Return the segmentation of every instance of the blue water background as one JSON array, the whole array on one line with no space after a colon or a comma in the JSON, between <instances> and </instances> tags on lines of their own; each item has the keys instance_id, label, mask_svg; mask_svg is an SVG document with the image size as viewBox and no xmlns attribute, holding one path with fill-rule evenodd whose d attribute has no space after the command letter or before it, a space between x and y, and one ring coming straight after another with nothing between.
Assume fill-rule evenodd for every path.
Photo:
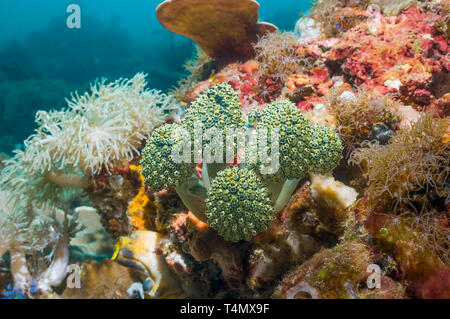
<instances>
[{"instance_id":1,"label":"blue water background","mask_svg":"<svg viewBox=\"0 0 450 319\"><path fill-rule=\"evenodd\" d=\"M88 89L90 83L99 77L105 77L111 80L122 77L132 77L136 72L143 71L149 74L148 78L151 87L168 91L184 73L182 66L185 60L192 55L193 45L190 40L170 32L161 26L156 18L155 9L161 1L157 0L70 0L0 0L0 152L9 153L14 148L20 148L23 140L32 133L34 127L34 117L37 110L58 109L65 106L64 98L73 90L83 91ZM282 30L292 30L298 18L311 7L310 0L260 0L260 19L275 24ZM82 29L76 30L66 28L66 8L71 2L80 5L82 14Z\"/></svg>"}]
</instances>

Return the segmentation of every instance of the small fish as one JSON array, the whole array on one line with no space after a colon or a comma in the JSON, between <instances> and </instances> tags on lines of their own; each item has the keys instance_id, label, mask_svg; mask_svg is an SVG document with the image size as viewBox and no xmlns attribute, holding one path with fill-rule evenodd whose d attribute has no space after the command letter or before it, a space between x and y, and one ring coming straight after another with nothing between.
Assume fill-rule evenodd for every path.
<instances>
[{"instance_id":1,"label":"small fish","mask_svg":"<svg viewBox=\"0 0 450 319\"><path fill-rule=\"evenodd\" d=\"M163 255L157 253L161 242L164 238L161 234L150 231L135 231L128 237L120 237L116 244L115 250L111 259L116 261L125 266L134 268L139 272L144 280L144 292L146 292L146 297L162 299L182 295L183 291L178 281L170 271L166 263Z\"/></svg>"}]
</instances>

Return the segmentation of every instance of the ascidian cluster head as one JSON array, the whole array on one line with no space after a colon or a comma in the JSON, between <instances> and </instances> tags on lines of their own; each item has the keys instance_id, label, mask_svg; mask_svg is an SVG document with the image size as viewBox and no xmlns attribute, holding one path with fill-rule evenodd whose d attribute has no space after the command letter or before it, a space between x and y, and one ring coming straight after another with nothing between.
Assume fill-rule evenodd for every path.
<instances>
[{"instance_id":1,"label":"ascidian cluster head","mask_svg":"<svg viewBox=\"0 0 450 319\"><path fill-rule=\"evenodd\" d=\"M154 131L143 150L141 164L143 168L142 175L145 176L145 184L151 187L152 191L159 191L163 189L168 189L182 184L192 176L195 167L195 163L184 163L186 162L176 163L172 158L172 152L175 145L180 142L183 136L181 130L181 126L177 124L165 124Z\"/></svg>"},{"instance_id":2,"label":"ascidian cluster head","mask_svg":"<svg viewBox=\"0 0 450 319\"><path fill-rule=\"evenodd\" d=\"M342 157L343 147L342 142L336 132L332 129L323 125L312 125L312 135L310 153L311 160L310 165L310 172L317 174L325 174L335 168L339 163Z\"/></svg>"},{"instance_id":3,"label":"ascidian cluster head","mask_svg":"<svg viewBox=\"0 0 450 319\"><path fill-rule=\"evenodd\" d=\"M185 117L182 121L182 125L191 132L192 139L194 138L196 129L200 129L207 135L210 133L217 136L222 133L222 144L226 145L226 133L238 129L242 129L245 124L242 118L243 116L239 96L228 83L221 83L209 89L195 100L187 111ZM216 154L216 149L211 149L211 155L215 158L226 158L225 147L222 154ZM238 151L235 148L234 155Z\"/></svg>"},{"instance_id":4,"label":"ascidian cluster head","mask_svg":"<svg viewBox=\"0 0 450 319\"><path fill-rule=\"evenodd\" d=\"M226 83L221 83L209 89L194 101L186 112L185 117L182 122L183 126L192 132L194 130L196 123L201 124L203 129L217 128L219 130L224 131L227 129L231 129L242 128L245 124L242 118L241 103L240 105L239 97L230 85Z\"/></svg>"},{"instance_id":5,"label":"ascidian cluster head","mask_svg":"<svg viewBox=\"0 0 450 319\"><path fill-rule=\"evenodd\" d=\"M279 130L279 138L278 142L280 158L279 157L280 168L278 172L272 177L278 180L291 179L301 179L309 172L320 174L324 174L332 170L338 165L342 155L343 147L341 141L336 133L330 128L320 125L312 125L297 108L295 104L286 99L272 102L259 116L253 116L258 119L258 128L265 128L269 131L275 129ZM269 137L268 145L272 143Z\"/></svg>"},{"instance_id":6,"label":"ascidian cluster head","mask_svg":"<svg viewBox=\"0 0 450 319\"><path fill-rule=\"evenodd\" d=\"M268 229L273 218L273 209L268 190L262 182L257 174L252 170L235 166L221 171L213 181L211 187L208 191L206 203L207 207L206 214L212 228L216 229L219 234L226 240L236 242L243 240L249 240L259 233Z\"/></svg>"},{"instance_id":7,"label":"ascidian cluster head","mask_svg":"<svg viewBox=\"0 0 450 319\"><path fill-rule=\"evenodd\" d=\"M192 103L181 122L181 125L175 124L167 124L156 130L148 141L143 151L141 163L143 168L142 173L144 175L146 184L156 191L180 185L187 181L193 175L195 164L184 161L181 163L175 163L172 159L171 154L175 145L179 145L183 138L183 129L190 133L190 138L194 139L196 126L200 124L201 134L206 130L216 128L223 136L225 141L225 135L226 129L233 129L245 127L240 106L239 97L229 84L219 84L209 89Z\"/></svg>"}]
</instances>

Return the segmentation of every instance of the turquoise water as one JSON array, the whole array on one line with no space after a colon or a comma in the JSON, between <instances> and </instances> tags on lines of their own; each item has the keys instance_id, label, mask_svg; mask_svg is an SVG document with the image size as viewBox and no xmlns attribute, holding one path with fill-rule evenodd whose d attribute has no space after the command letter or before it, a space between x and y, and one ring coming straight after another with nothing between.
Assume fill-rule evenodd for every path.
<instances>
[{"instance_id":1,"label":"turquoise water","mask_svg":"<svg viewBox=\"0 0 450 319\"><path fill-rule=\"evenodd\" d=\"M184 73L182 66L185 60L192 55L193 45L190 40L170 32L163 28L156 19L155 10L160 0L132 0L128 1L110 0L69 1L51 0L1 0L0 8L0 152L9 153L13 148L18 147L34 128L34 117L37 110L59 109L64 106L64 98L75 90L84 91L92 81L99 77L114 79L121 77L130 77L141 70L147 73L151 87L168 91ZM289 30L293 29L296 21L302 12L306 12L310 6L309 1L289 0L280 1L270 0L261 0L260 19L276 24L280 29ZM71 2L80 5L82 28L77 30L66 28L66 8Z\"/></svg>"}]
</instances>

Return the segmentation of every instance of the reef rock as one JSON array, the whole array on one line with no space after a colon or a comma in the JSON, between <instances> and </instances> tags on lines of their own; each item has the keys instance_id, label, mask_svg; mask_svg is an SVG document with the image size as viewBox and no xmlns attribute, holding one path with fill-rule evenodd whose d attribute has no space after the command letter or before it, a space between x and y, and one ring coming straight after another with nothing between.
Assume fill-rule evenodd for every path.
<instances>
[{"instance_id":1,"label":"reef rock","mask_svg":"<svg viewBox=\"0 0 450 319\"><path fill-rule=\"evenodd\" d=\"M80 280L81 284L81 288L72 288L66 287L62 295L63 298L74 299L129 299L127 292L127 290L137 278L128 267L122 266L118 263L105 258L103 261L97 263L91 262L84 263L80 265L81 269L81 276Z\"/></svg>"},{"instance_id":2,"label":"reef rock","mask_svg":"<svg viewBox=\"0 0 450 319\"><path fill-rule=\"evenodd\" d=\"M382 272L380 280L381 282L380 289L368 289L366 285L367 279L371 272L368 271L368 266L374 262L370 252L366 246L362 244L354 242L340 244L332 249L323 250L292 272L287 274L275 291L274 298L293 299L349 298L351 299L370 298L405 298L405 290L402 285L388 277Z\"/></svg>"},{"instance_id":3,"label":"reef rock","mask_svg":"<svg viewBox=\"0 0 450 319\"><path fill-rule=\"evenodd\" d=\"M243 257L238 245L226 241L219 236L214 230L210 228L208 224L202 222L191 213L187 214L180 214L173 222L173 226L179 239L182 243L182 248L184 252L191 255L199 262L204 262L210 259L214 260L222 270L224 279L232 286L239 283L243 278L242 266L243 262L242 259Z\"/></svg>"},{"instance_id":4,"label":"reef rock","mask_svg":"<svg viewBox=\"0 0 450 319\"><path fill-rule=\"evenodd\" d=\"M377 16L376 31L371 30L371 23L365 22L359 24L345 33L339 41L326 55L326 63L332 68L339 68L346 74L352 77L356 85L367 85L383 95L389 93L399 98L404 102L419 107L428 105L436 98L440 98L442 93L437 89L436 83L445 83L448 79L449 66L448 55L449 39L435 26L443 17L439 15L419 9L413 5L407 10L396 17Z\"/></svg>"}]
</instances>

